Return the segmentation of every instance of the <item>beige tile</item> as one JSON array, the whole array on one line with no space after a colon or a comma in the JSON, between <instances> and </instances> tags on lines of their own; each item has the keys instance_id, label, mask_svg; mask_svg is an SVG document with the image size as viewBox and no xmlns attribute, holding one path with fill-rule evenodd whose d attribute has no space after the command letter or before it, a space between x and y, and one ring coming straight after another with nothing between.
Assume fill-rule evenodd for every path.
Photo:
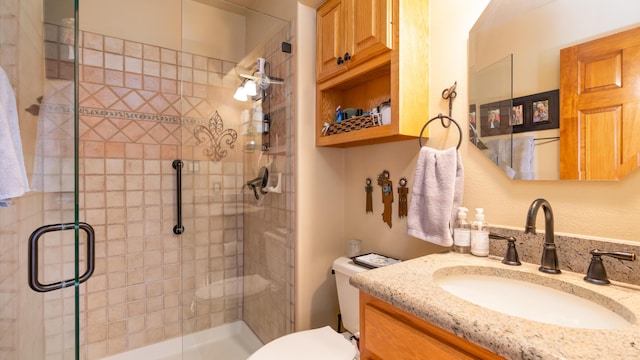
<instances>
[{"instance_id":1,"label":"beige tile","mask_svg":"<svg viewBox=\"0 0 640 360\"><path fill-rule=\"evenodd\" d=\"M87 336L87 339L88 343L93 343L106 340L107 336L106 337L107 332L107 330L106 332L107 326L105 325L99 325L95 326L92 326L88 328L86 332Z\"/></svg>"},{"instance_id":2,"label":"beige tile","mask_svg":"<svg viewBox=\"0 0 640 360\"><path fill-rule=\"evenodd\" d=\"M127 283L126 280L126 273L121 271L119 272L111 272L107 275L108 279L108 283L109 289L115 289L125 287Z\"/></svg>"},{"instance_id":3,"label":"beige tile","mask_svg":"<svg viewBox=\"0 0 640 360\"><path fill-rule=\"evenodd\" d=\"M127 315L126 310L127 310L126 305L127 304L121 303L123 304L111 305L108 308L108 318L109 322L113 322L117 321L126 320Z\"/></svg>"},{"instance_id":4,"label":"beige tile","mask_svg":"<svg viewBox=\"0 0 640 360\"><path fill-rule=\"evenodd\" d=\"M124 40L107 36L105 36L104 41L104 51L117 54L123 54L124 52Z\"/></svg>"},{"instance_id":5,"label":"beige tile","mask_svg":"<svg viewBox=\"0 0 640 360\"><path fill-rule=\"evenodd\" d=\"M159 281L163 279L162 267L157 266L155 267L148 267L148 265L145 269L145 278L147 282L152 282Z\"/></svg>"},{"instance_id":6,"label":"beige tile","mask_svg":"<svg viewBox=\"0 0 640 360\"><path fill-rule=\"evenodd\" d=\"M123 321L112 322L108 324L108 334L109 338L114 338L125 335L126 333L126 321L122 320Z\"/></svg>"},{"instance_id":7,"label":"beige tile","mask_svg":"<svg viewBox=\"0 0 640 360\"><path fill-rule=\"evenodd\" d=\"M148 60L160 61L160 49L159 47L145 44L143 44L143 57Z\"/></svg>"},{"instance_id":8,"label":"beige tile","mask_svg":"<svg viewBox=\"0 0 640 360\"><path fill-rule=\"evenodd\" d=\"M146 252L144 255L144 261L145 267L150 267L157 266L162 264L162 252L160 251L155 251L151 252Z\"/></svg>"},{"instance_id":9,"label":"beige tile","mask_svg":"<svg viewBox=\"0 0 640 360\"><path fill-rule=\"evenodd\" d=\"M110 274L117 272L126 270L126 258L123 256L113 256L108 258L107 259L107 265L109 273Z\"/></svg>"},{"instance_id":10,"label":"beige tile","mask_svg":"<svg viewBox=\"0 0 640 360\"><path fill-rule=\"evenodd\" d=\"M158 312L162 310L163 310L163 300L161 296L159 296L155 297L147 298L146 303L146 309L147 313L154 312Z\"/></svg>"},{"instance_id":11,"label":"beige tile","mask_svg":"<svg viewBox=\"0 0 640 360\"><path fill-rule=\"evenodd\" d=\"M173 50L162 48L160 51L161 60L163 63L172 64L177 64L178 53L174 50Z\"/></svg>"},{"instance_id":12,"label":"beige tile","mask_svg":"<svg viewBox=\"0 0 640 360\"><path fill-rule=\"evenodd\" d=\"M170 309L176 307L181 309L181 303L182 305L181 298L181 294L176 293L172 294L164 295L164 309Z\"/></svg>"},{"instance_id":13,"label":"beige tile","mask_svg":"<svg viewBox=\"0 0 640 360\"><path fill-rule=\"evenodd\" d=\"M103 41L104 37L101 35L88 32L84 32L83 34L84 46L85 50L90 49L102 51L103 49Z\"/></svg>"},{"instance_id":14,"label":"beige tile","mask_svg":"<svg viewBox=\"0 0 640 360\"><path fill-rule=\"evenodd\" d=\"M131 318L145 314L145 301L141 300L137 301L129 302L127 304L127 313L129 318Z\"/></svg>"},{"instance_id":15,"label":"beige tile","mask_svg":"<svg viewBox=\"0 0 640 360\"><path fill-rule=\"evenodd\" d=\"M138 269L142 269L143 267L143 262L144 258L139 254L135 254L133 255L128 255L127 258L127 267L129 270Z\"/></svg>"},{"instance_id":16,"label":"beige tile","mask_svg":"<svg viewBox=\"0 0 640 360\"><path fill-rule=\"evenodd\" d=\"M121 287L119 288L110 288L108 292L108 302L110 306L112 306L118 304L122 304L126 302L126 289L125 287Z\"/></svg>"},{"instance_id":17,"label":"beige tile","mask_svg":"<svg viewBox=\"0 0 640 360\"><path fill-rule=\"evenodd\" d=\"M124 71L124 58L122 55L118 54L105 53L104 56L104 64L105 68L113 70Z\"/></svg>"},{"instance_id":18,"label":"beige tile","mask_svg":"<svg viewBox=\"0 0 640 360\"><path fill-rule=\"evenodd\" d=\"M123 336L119 336L121 337L117 337L108 339L108 348L109 354L118 354L123 352L128 349L127 348L127 338Z\"/></svg>"},{"instance_id":19,"label":"beige tile","mask_svg":"<svg viewBox=\"0 0 640 360\"><path fill-rule=\"evenodd\" d=\"M128 271L127 274L127 284L128 286L141 284L144 283L144 270L142 269L138 269L136 270Z\"/></svg>"},{"instance_id":20,"label":"beige tile","mask_svg":"<svg viewBox=\"0 0 640 360\"><path fill-rule=\"evenodd\" d=\"M101 309L92 310L87 312L87 323L89 326L94 325L100 325L105 323L107 318L106 315L106 308L99 308Z\"/></svg>"},{"instance_id":21,"label":"beige tile","mask_svg":"<svg viewBox=\"0 0 640 360\"><path fill-rule=\"evenodd\" d=\"M130 302L138 300L144 299L145 295L145 287L142 283L141 285L128 286L127 289L127 300Z\"/></svg>"},{"instance_id":22,"label":"beige tile","mask_svg":"<svg viewBox=\"0 0 640 360\"><path fill-rule=\"evenodd\" d=\"M108 354L107 351L107 342L105 341L98 341L100 342L90 343L87 347L87 357L90 359L100 359L104 357Z\"/></svg>"},{"instance_id":23,"label":"beige tile","mask_svg":"<svg viewBox=\"0 0 640 360\"><path fill-rule=\"evenodd\" d=\"M149 76L155 77L159 77L160 75L160 63L156 61L144 60L143 61L143 74Z\"/></svg>"},{"instance_id":24,"label":"beige tile","mask_svg":"<svg viewBox=\"0 0 640 360\"><path fill-rule=\"evenodd\" d=\"M161 327L155 327L157 328L152 328L147 330L145 334L145 340L147 344L152 344L157 342L163 339L163 328Z\"/></svg>"},{"instance_id":25,"label":"beige tile","mask_svg":"<svg viewBox=\"0 0 640 360\"><path fill-rule=\"evenodd\" d=\"M143 316L139 316L135 317L129 316L127 320L127 332L130 334L139 332L144 330L145 328L145 317Z\"/></svg>"},{"instance_id":26,"label":"beige tile","mask_svg":"<svg viewBox=\"0 0 640 360\"><path fill-rule=\"evenodd\" d=\"M137 74L142 74L142 61L141 59L128 56L124 58L124 70L127 72Z\"/></svg>"},{"instance_id":27,"label":"beige tile","mask_svg":"<svg viewBox=\"0 0 640 360\"><path fill-rule=\"evenodd\" d=\"M163 322L162 312L160 311L156 311L158 312L148 313L146 316L146 328L148 329L161 327Z\"/></svg>"},{"instance_id":28,"label":"beige tile","mask_svg":"<svg viewBox=\"0 0 640 360\"><path fill-rule=\"evenodd\" d=\"M125 40L125 55L137 58L142 58L142 44L140 43Z\"/></svg>"}]
</instances>

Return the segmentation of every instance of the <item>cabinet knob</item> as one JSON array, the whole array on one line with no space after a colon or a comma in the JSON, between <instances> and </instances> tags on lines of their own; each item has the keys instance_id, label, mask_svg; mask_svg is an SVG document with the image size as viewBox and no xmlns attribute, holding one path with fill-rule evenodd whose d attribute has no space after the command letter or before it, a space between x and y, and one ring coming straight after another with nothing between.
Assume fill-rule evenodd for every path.
<instances>
[{"instance_id":1,"label":"cabinet knob","mask_svg":"<svg viewBox=\"0 0 640 360\"><path fill-rule=\"evenodd\" d=\"M337 62L338 65L340 65L344 63L344 61L342 57L338 57L336 62Z\"/></svg>"},{"instance_id":2,"label":"cabinet knob","mask_svg":"<svg viewBox=\"0 0 640 360\"><path fill-rule=\"evenodd\" d=\"M346 52L343 57L344 59L344 61L349 61L351 59L351 55L347 52Z\"/></svg>"}]
</instances>

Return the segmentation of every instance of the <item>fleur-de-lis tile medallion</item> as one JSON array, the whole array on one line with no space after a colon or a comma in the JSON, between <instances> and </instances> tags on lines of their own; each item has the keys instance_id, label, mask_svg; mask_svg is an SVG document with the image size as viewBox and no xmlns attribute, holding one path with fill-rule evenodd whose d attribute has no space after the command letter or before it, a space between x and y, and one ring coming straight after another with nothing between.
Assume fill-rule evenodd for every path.
<instances>
[{"instance_id":1,"label":"fleur-de-lis tile medallion","mask_svg":"<svg viewBox=\"0 0 640 360\"><path fill-rule=\"evenodd\" d=\"M228 153L227 147L233 150L237 137L237 132L232 129L224 129L224 124L222 119L217 110L214 115L209 120L208 126L199 125L194 128L194 136L197 140L197 145L208 143L208 146L202 152L213 161L219 161L226 157Z\"/></svg>"}]
</instances>

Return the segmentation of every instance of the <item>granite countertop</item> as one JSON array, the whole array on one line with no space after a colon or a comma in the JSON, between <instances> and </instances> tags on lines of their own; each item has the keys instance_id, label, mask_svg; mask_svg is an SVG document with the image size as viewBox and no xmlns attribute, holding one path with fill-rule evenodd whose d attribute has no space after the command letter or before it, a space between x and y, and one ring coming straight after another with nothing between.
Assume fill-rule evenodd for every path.
<instances>
[{"instance_id":1,"label":"granite countertop","mask_svg":"<svg viewBox=\"0 0 640 360\"><path fill-rule=\"evenodd\" d=\"M490 256L484 258L450 252L441 254L434 254L353 275L350 281L357 288L399 308L509 359L640 359L640 287L615 281L609 286L594 285L583 281L584 275L563 270L562 275L545 274L538 271L539 265L524 263L520 267L501 264L501 257ZM598 303L614 311L632 323L628 328L606 330L580 329L542 323L508 315L479 306L455 296L439 287L433 280L435 273L469 273L504 276L526 280L569 292ZM554 306L542 302L539 306Z\"/></svg>"}]
</instances>

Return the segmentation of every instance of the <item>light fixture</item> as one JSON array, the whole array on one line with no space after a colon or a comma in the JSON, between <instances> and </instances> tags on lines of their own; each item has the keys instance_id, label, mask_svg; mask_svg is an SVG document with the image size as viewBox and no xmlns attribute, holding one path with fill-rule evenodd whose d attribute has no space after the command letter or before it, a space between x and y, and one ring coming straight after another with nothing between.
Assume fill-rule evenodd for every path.
<instances>
[{"instance_id":1,"label":"light fixture","mask_svg":"<svg viewBox=\"0 0 640 360\"><path fill-rule=\"evenodd\" d=\"M248 98L247 94L242 84L237 88L237 89L233 97L235 99L239 101L245 102L249 99Z\"/></svg>"},{"instance_id":2,"label":"light fixture","mask_svg":"<svg viewBox=\"0 0 640 360\"><path fill-rule=\"evenodd\" d=\"M255 96L257 95L257 91L256 82L253 80L250 79L246 81L244 85L244 90L247 96Z\"/></svg>"}]
</instances>

